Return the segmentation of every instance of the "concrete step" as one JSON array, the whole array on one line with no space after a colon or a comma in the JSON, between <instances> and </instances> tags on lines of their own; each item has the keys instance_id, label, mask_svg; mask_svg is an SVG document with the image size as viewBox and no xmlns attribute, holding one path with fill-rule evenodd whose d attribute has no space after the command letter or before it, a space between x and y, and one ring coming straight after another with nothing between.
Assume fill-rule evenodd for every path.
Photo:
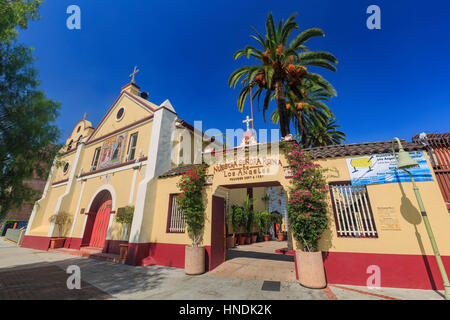
<instances>
[{"instance_id":1,"label":"concrete step","mask_svg":"<svg viewBox=\"0 0 450 320\"><path fill-rule=\"evenodd\" d=\"M62 248L58 248L56 249L50 249L47 251L52 252L53 252L72 255L78 256L82 256L82 252L78 250L74 249Z\"/></svg>"},{"instance_id":2,"label":"concrete step","mask_svg":"<svg viewBox=\"0 0 450 320\"><path fill-rule=\"evenodd\" d=\"M107 261L116 263L120 263L120 256L116 254L106 253L96 253L98 254L93 254L88 257L101 260L105 260Z\"/></svg>"},{"instance_id":3,"label":"concrete step","mask_svg":"<svg viewBox=\"0 0 450 320\"><path fill-rule=\"evenodd\" d=\"M80 252L81 252L83 256L88 257L97 254L102 253L103 249L104 248L90 247L82 247L81 249L80 247Z\"/></svg>"}]
</instances>

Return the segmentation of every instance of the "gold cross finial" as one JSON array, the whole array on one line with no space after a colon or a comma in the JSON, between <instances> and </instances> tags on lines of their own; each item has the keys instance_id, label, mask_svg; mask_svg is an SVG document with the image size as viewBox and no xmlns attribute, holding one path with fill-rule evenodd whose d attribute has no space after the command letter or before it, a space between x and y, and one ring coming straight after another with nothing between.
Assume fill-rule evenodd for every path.
<instances>
[{"instance_id":1,"label":"gold cross finial","mask_svg":"<svg viewBox=\"0 0 450 320\"><path fill-rule=\"evenodd\" d=\"M83 118L83 120L86 120L87 114L87 112L85 112Z\"/></svg>"},{"instance_id":2,"label":"gold cross finial","mask_svg":"<svg viewBox=\"0 0 450 320\"><path fill-rule=\"evenodd\" d=\"M129 77L132 77L131 83L135 83L135 74L139 72L140 70L137 69L137 65L136 67L135 65L133 73L131 73Z\"/></svg>"},{"instance_id":3,"label":"gold cross finial","mask_svg":"<svg viewBox=\"0 0 450 320\"><path fill-rule=\"evenodd\" d=\"M250 119L248 115L246 118L247 119L242 122L247 124L247 131L250 131L250 127L249 126L250 122L253 122L253 119Z\"/></svg>"}]
</instances>

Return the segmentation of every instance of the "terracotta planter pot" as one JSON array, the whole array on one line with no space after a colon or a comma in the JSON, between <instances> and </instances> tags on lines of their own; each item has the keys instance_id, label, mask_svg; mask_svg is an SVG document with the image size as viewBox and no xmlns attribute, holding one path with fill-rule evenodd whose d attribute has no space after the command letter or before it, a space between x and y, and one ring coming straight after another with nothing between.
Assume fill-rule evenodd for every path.
<instances>
[{"instance_id":1,"label":"terracotta planter pot","mask_svg":"<svg viewBox=\"0 0 450 320\"><path fill-rule=\"evenodd\" d=\"M256 243L257 241L257 235L255 234L253 235L252 235L251 239L252 237L252 243Z\"/></svg>"},{"instance_id":2,"label":"terracotta planter pot","mask_svg":"<svg viewBox=\"0 0 450 320\"><path fill-rule=\"evenodd\" d=\"M296 262L298 275L300 284L308 288L321 289L326 287L326 280L323 261L322 252L305 252L301 250L296 250Z\"/></svg>"},{"instance_id":3,"label":"terracotta planter pot","mask_svg":"<svg viewBox=\"0 0 450 320\"><path fill-rule=\"evenodd\" d=\"M120 248L119 255L120 263L124 264L126 260L128 249L128 244L119 244Z\"/></svg>"},{"instance_id":4,"label":"terracotta planter pot","mask_svg":"<svg viewBox=\"0 0 450 320\"><path fill-rule=\"evenodd\" d=\"M270 236L271 235L267 234L265 235L264 236L264 241L269 241L270 237Z\"/></svg>"},{"instance_id":5,"label":"terracotta planter pot","mask_svg":"<svg viewBox=\"0 0 450 320\"><path fill-rule=\"evenodd\" d=\"M286 238L284 238L284 233L279 233L277 234L278 240L282 241Z\"/></svg>"},{"instance_id":6,"label":"terracotta planter pot","mask_svg":"<svg viewBox=\"0 0 450 320\"><path fill-rule=\"evenodd\" d=\"M246 241L246 237L241 235L240 237L239 235L239 245L244 245Z\"/></svg>"},{"instance_id":7,"label":"terracotta planter pot","mask_svg":"<svg viewBox=\"0 0 450 320\"><path fill-rule=\"evenodd\" d=\"M227 249L232 248L234 248L235 244L235 240L234 236L229 236L231 237L227 237Z\"/></svg>"},{"instance_id":8,"label":"terracotta planter pot","mask_svg":"<svg viewBox=\"0 0 450 320\"><path fill-rule=\"evenodd\" d=\"M63 248L64 246L65 238L51 238L50 241L50 248L52 249Z\"/></svg>"},{"instance_id":9,"label":"terracotta planter pot","mask_svg":"<svg viewBox=\"0 0 450 320\"><path fill-rule=\"evenodd\" d=\"M185 246L185 273L188 275L197 275L205 273L205 247L197 247Z\"/></svg>"},{"instance_id":10,"label":"terracotta planter pot","mask_svg":"<svg viewBox=\"0 0 450 320\"><path fill-rule=\"evenodd\" d=\"M251 244L251 236L247 236L245 242L245 244Z\"/></svg>"}]
</instances>

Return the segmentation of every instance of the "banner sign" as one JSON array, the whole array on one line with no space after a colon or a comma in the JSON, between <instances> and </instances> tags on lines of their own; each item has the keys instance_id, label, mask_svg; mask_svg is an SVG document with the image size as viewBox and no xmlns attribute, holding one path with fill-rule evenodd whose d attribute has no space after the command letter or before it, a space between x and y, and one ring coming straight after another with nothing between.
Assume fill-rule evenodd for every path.
<instances>
[{"instance_id":1,"label":"banner sign","mask_svg":"<svg viewBox=\"0 0 450 320\"><path fill-rule=\"evenodd\" d=\"M108 139L104 142L101 153L100 163L99 168L106 168L111 166L122 162L126 141L126 133L124 133Z\"/></svg>"},{"instance_id":2,"label":"banner sign","mask_svg":"<svg viewBox=\"0 0 450 320\"><path fill-rule=\"evenodd\" d=\"M392 153L385 153L352 158L348 158L346 159L352 185L380 184L387 183L411 182L410 176L403 170L397 169L397 162ZM408 170L413 176L415 181L433 181L432 175L428 165L423 151L408 152L414 160L418 162L419 166Z\"/></svg>"}]
</instances>

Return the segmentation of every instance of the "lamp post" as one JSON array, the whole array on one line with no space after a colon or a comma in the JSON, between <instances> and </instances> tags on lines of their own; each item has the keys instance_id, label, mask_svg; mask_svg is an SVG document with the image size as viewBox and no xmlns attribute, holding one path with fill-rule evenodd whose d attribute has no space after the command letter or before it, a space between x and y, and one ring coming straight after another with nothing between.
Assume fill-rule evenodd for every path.
<instances>
[{"instance_id":1,"label":"lamp post","mask_svg":"<svg viewBox=\"0 0 450 320\"><path fill-rule=\"evenodd\" d=\"M413 186L413 188L419 207L434 253L444 284L445 292L445 299L450 301L450 285L446 271L434 237L434 235L425 210L419 190L410 171L406 170L418 166L418 163L412 159L408 152L404 150L400 141L397 137L392 140L392 146L394 158L397 160L398 168L403 170L408 173L411 179ZM395 146L395 142L398 142L399 148L398 157L396 157Z\"/></svg>"}]
</instances>

